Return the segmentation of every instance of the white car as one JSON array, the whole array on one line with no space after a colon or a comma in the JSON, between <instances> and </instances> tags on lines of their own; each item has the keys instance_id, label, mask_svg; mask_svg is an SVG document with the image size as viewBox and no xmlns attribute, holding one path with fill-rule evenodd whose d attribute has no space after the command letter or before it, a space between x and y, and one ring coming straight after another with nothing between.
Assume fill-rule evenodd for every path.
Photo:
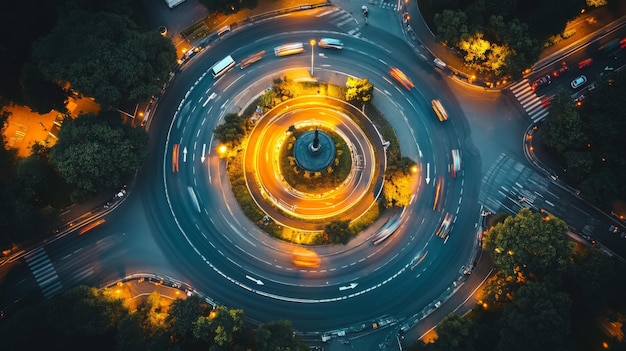
<instances>
[{"instance_id":1,"label":"white car","mask_svg":"<svg viewBox=\"0 0 626 351\"><path fill-rule=\"evenodd\" d=\"M578 77L571 82L571 87L574 89L576 89L580 87L587 82L587 80L586 76L582 75Z\"/></svg>"}]
</instances>

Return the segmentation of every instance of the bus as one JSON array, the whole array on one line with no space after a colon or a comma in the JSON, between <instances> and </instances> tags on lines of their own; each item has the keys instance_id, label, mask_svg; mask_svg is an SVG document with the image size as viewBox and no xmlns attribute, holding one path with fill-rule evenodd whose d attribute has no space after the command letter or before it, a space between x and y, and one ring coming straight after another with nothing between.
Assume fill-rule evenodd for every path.
<instances>
[{"instance_id":1,"label":"bus","mask_svg":"<svg viewBox=\"0 0 626 351\"><path fill-rule=\"evenodd\" d=\"M264 54L265 54L265 50L261 50L261 51L254 54L242 60L241 62L240 69L244 69L250 65L262 59Z\"/></svg>"},{"instance_id":2,"label":"bus","mask_svg":"<svg viewBox=\"0 0 626 351\"><path fill-rule=\"evenodd\" d=\"M448 115L446 111L440 101L436 99L435 99L431 101L432 107L440 122L442 122L448 120Z\"/></svg>"},{"instance_id":3,"label":"bus","mask_svg":"<svg viewBox=\"0 0 626 351\"><path fill-rule=\"evenodd\" d=\"M230 69L235 66L236 63L233 58L229 55L228 56L221 60L215 63L211 68L211 72L216 79L225 73Z\"/></svg>"},{"instance_id":4,"label":"bus","mask_svg":"<svg viewBox=\"0 0 626 351\"><path fill-rule=\"evenodd\" d=\"M304 52L304 47L303 43L299 42L301 43L292 43L286 44L279 46L274 49L275 55L279 57L296 54Z\"/></svg>"}]
</instances>

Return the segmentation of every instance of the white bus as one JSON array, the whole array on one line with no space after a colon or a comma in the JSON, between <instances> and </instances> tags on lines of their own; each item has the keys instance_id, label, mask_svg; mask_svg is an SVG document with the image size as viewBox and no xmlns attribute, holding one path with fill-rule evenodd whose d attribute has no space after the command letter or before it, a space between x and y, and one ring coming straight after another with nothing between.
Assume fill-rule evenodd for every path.
<instances>
[{"instance_id":1,"label":"white bus","mask_svg":"<svg viewBox=\"0 0 626 351\"><path fill-rule=\"evenodd\" d=\"M296 54L304 52L304 47L303 43L299 42L301 43L291 43L282 45L275 48L274 51L276 56L284 56Z\"/></svg>"},{"instance_id":2,"label":"white bus","mask_svg":"<svg viewBox=\"0 0 626 351\"><path fill-rule=\"evenodd\" d=\"M236 63L233 58L229 55L228 56L214 64L211 68L211 72L216 79L225 73L231 68L235 66Z\"/></svg>"}]
</instances>

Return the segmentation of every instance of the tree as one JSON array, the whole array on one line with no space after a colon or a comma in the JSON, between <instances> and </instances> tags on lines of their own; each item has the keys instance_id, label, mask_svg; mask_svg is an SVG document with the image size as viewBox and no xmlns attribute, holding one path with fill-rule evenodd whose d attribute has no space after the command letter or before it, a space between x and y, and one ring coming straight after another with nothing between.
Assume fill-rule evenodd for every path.
<instances>
[{"instance_id":1,"label":"tree","mask_svg":"<svg viewBox=\"0 0 626 351\"><path fill-rule=\"evenodd\" d=\"M473 343L475 335L472 331L473 321L455 313L450 313L436 327L437 336L436 349L438 350L445 351L470 351L474 350Z\"/></svg>"},{"instance_id":2,"label":"tree","mask_svg":"<svg viewBox=\"0 0 626 351\"><path fill-rule=\"evenodd\" d=\"M346 101L354 101L363 103L370 101L373 97L373 86L366 77L361 79L349 76L347 79L346 84L347 91L346 92Z\"/></svg>"},{"instance_id":3,"label":"tree","mask_svg":"<svg viewBox=\"0 0 626 351\"><path fill-rule=\"evenodd\" d=\"M539 213L534 213L524 207L516 216L507 218L503 223L496 224L488 233L486 240L486 247L493 259L495 266L506 275L511 276L521 282L531 279L541 281L550 280L557 284L571 264L570 259L574 245L567 239L567 224L560 219L550 216L544 216Z\"/></svg>"},{"instance_id":4,"label":"tree","mask_svg":"<svg viewBox=\"0 0 626 351\"><path fill-rule=\"evenodd\" d=\"M154 31L142 32L131 20L124 16L105 12L70 11L61 17L51 33L35 42L33 46L33 59L46 79L64 86L69 83L72 89L84 95L94 97L96 101L102 105L115 107L127 102L135 103L149 100L154 95L158 93L162 85L167 81L169 73L176 61L175 49L170 41Z\"/></svg>"},{"instance_id":5,"label":"tree","mask_svg":"<svg viewBox=\"0 0 626 351\"><path fill-rule=\"evenodd\" d=\"M219 306L207 316L199 316L193 330L193 334L195 338L206 341L213 346L211 349L220 350L228 350L232 349L235 336L240 332L243 327L243 311L234 309L230 310L223 306Z\"/></svg>"},{"instance_id":6,"label":"tree","mask_svg":"<svg viewBox=\"0 0 626 351\"><path fill-rule=\"evenodd\" d=\"M224 122L216 127L213 132L218 140L223 143L227 143L233 145L239 144L241 140L246 134L245 122L244 118L236 113L227 113L224 118Z\"/></svg>"},{"instance_id":7,"label":"tree","mask_svg":"<svg viewBox=\"0 0 626 351\"><path fill-rule=\"evenodd\" d=\"M465 39L460 40L457 45L458 48L465 52L465 56L464 57L465 63L471 67L478 67L486 60L487 54L491 47L491 43L483 38L484 34L477 32Z\"/></svg>"},{"instance_id":8,"label":"tree","mask_svg":"<svg viewBox=\"0 0 626 351\"><path fill-rule=\"evenodd\" d=\"M349 227L350 221L348 220L335 220L326 225L324 229L327 236L332 244L347 244L351 238L353 234Z\"/></svg>"},{"instance_id":9,"label":"tree","mask_svg":"<svg viewBox=\"0 0 626 351\"><path fill-rule=\"evenodd\" d=\"M199 317L208 315L213 308L207 302L198 296L194 295L184 299L178 299L173 301L171 305L167 316L165 320L166 325L171 334L172 339L175 344L182 344L194 339L194 329Z\"/></svg>"},{"instance_id":10,"label":"tree","mask_svg":"<svg viewBox=\"0 0 626 351\"><path fill-rule=\"evenodd\" d=\"M586 2L587 6L592 7L598 7L603 6L608 4L607 0L586 0Z\"/></svg>"},{"instance_id":11,"label":"tree","mask_svg":"<svg viewBox=\"0 0 626 351\"><path fill-rule=\"evenodd\" d=\"M257 0L200 0L200 3L205 6L208 10L212 12L216 12L224 14L230 14L238 12L243 9L252 9L256 8L257 4Z\"/></svg>"},{"instance_id":12,"label":"tree","mask_svg":"<svg viewBox=\"0 0 626 351\"><path fill-rule=\"evenodd\" d=\"M544 144L559 153L586 142L586 136L583 131L581 119L574 105L571 100L570 94L564 89L560 89L552 100L549 110L549 114L544 127L540 131L542 140Z\"/></svg>"},{"instance_id":13,"label":"tree","mask_svg":"<svg viewBox=\"0 0 626 351\"><path fill-rule=\"evenodd\" d=\"M383 185L383 193L387 207L406 207L409 203L411 195L411 175L398 171L393 172L386 172L385 177L385 181Z\"/></svg>"},{"instance_id":14,"label":"tree","mask_svg":"<svg viewBox=\"0 0 626 351\"><path fill-rule=\"evenodd\" d=\"M2 84L0 84L0 96L8 99L17 104L25 104L26 102L22 94L22 86L20 78L25 65L29 62L32 43L38 38L47 35L57 20L56 1L24 0L22 1L6 1L0 2L0 33L13 33L3 37L0 47L0 76L2 76Z\"/></svg>"},{"instance_id":15,"label":"tree","mask_svg":"<svg viewBox=\"0 0 626 351\"><path fill-rule=\"evenodd\" d=\"M465 39L468 35L467 16L464 11L447 9L434 15L434 22L436 30L437 39L446 45L453 46L463 39Z\"/></svg>"},{"instance_id":16,"label":"tree","mask_svg":"<svg viewBox=\"0 0 626 351\"><path fill-rule=\"evenodd\" d=\"M68 99L69 92L65 90L55 82L45 79L37 67L27 63L24 67L20 80L24 102L34 112L44 114L54 110L60 112L66 112L65 106Z\"/></svg>"},{"instance_id":17,"label":"tree","mask_svg":"<svg viewBox=\"0 0 626 351\"><path fill-rule=\"evenodd\" d=\"M568 344L569 328L569 310L571 301L567 294L550 290L547 285L535 282L529 282L520 287L515 295L513 303L505 308L501 321L500 342L495 350L499 351L556 350L571 350L573 346Z\"/></svg>"},{"instance_id":18,"label":"tree","mask_svg":"<svg viewBox=\"0 0 626 351\"><path fill-rule=\"evenodd\" d=\"M284 320L280 320L262 324L258 327L256 335L256 342L259 351L304 351L310 349L301 340L295 337L295 332L290 321Z\"/></svg>"},{"instance_id":19,"label":"tree","mask_svg":"<svg viewBox=\"0 0 626 351\"><path fill-rule=\"evenodd\" d=\"M147 135L142 128L135 128L125 124L106 122L92 114L85 114L73 119L69 117L65 118L58 135L59 139L50 152L50 162L68 184L75 186L79 194L92 194L102 190L120 187L141 166L147 155Z\"/></svg>"}]
</instances>

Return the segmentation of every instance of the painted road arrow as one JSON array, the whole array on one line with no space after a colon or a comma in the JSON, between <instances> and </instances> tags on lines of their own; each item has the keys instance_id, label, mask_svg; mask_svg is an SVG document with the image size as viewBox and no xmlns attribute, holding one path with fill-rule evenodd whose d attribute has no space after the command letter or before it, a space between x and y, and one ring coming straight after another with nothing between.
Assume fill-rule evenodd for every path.
<instances>
[{"instance_id":1,"label":"painted road arrow","mask_svg":"<svg viewBox=\"0 0 626 351\"><path fill-rule=\"evenodd\" d=\"M258 285L264 285L264 284L260 279L256 279L248 275L246 275L246 278L254 282Z\"/></svg>"},{"instance_id":2,"label":"painted road arrow","mask_svg":"<svg viewBox=\"0 0 626 351\"><path fill-rule=\"evenodd\" d=\"M339 287L339 290L342 291L355 288L358 284L359 283L352 283L346 286L343 286Z\"/></svg>"},{"instance_id":3,"label":"painted road arrow","mask_svg":"<svg viewBox=\"0 0 626 351\"><path fill-rule=\"evenodd\" d=\"M186 161L187 152L188 152L186 147L184 147L183 154L183 162L187 162Z\"/></svg>"},{"instance_id":4,"label":"painted road arrow","mask_svg":"<svg viewBox=\"0 0 626 351\"><path fill-rule=\"evenodd\" d=\"M203 144L203 146L201 158L201 162L204 162L205 160L206 144Z\"/></svg>"},{"instance_id":5,"label":"painted road arrow","mask_svg":"<svg viewBox=\"0 0 626 351\"><path fill-rule=\"evenodd\" d=\"M426 180L427 184L429 184L430 178L430 163L427 163L427 173Z\"/></svg>"}]
</instances>

